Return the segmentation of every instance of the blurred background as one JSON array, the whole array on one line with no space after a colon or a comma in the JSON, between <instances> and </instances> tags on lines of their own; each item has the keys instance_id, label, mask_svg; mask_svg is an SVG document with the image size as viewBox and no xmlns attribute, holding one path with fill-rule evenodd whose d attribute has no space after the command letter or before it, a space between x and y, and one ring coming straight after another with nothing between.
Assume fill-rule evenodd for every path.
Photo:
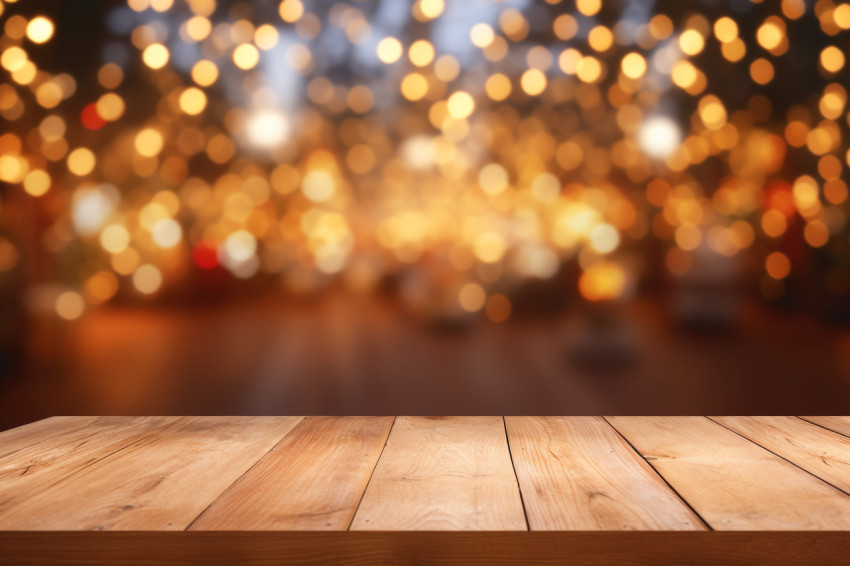
<instances>
[{"instance_id":1,"label":"blurred background","mask_svg":"<svg viewBox=\"0 0 850 566\"><path fill-rule=\"evenodd\" d=\"M539 0L469 1L198 0L0 0L0 430L54 414L844 414L850 406L850 231L848 224L848 127L846 49L850 35L850 4L831 0Z\"/></svg>"}]
</instances>

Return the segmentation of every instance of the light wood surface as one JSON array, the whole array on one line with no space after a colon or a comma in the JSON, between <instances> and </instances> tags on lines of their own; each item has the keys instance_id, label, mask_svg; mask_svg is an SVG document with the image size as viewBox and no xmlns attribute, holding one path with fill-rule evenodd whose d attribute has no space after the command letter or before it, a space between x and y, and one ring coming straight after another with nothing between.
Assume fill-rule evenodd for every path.
<instances>
[{"instance_id":1,"label":"light wood surface","mask_svg":"<svg viewBox=\"0 0 850 566\"><path fill-rule=\"evenodd\" d=\"M850 437L850 417L844 416L826 416L814 417L808 416L806 417L799 417L803 419L848 437Z\"/></svg>"},{"instance_id":2,"label":"light wood surface","mask_svg":"<svg viewBox=\"0 0 850 566\"><path fill-rule=\"evenodd\" d=\"M398 417L383 453L352 524L351 530L523 530L527 529L519 491L506 440L503 419L499 417Z\"/></svg>"},{"instance_id":3,"label":"light wood surface","mask_svg":"<svg viewBox=\"0 0 850 566\"><path fill-rule=\"evenodd\" d=\"M191 526L192 530L226 529L243 530L346 530L349 525L386 440L393 421L393 417L308 417L297 427L271 452L225 493Z\"/></svg>"},{"instance_id":4,"label":"light wood surface","mask_svg":"<svg viewBox=\"0 0 850 566\"><path fill-rule=\"evenodd\" d=\"M772 452L840 489L846 493L850 493L850 438L830 431L796 417L776 416L767 417L712 417L712 419Z\"/></svg>"},{"instance_id":5,"label":"light wood surface","mask_svg":"<svg viewBox=\"0 0 850 566\"><path fill-rule=\"evenodd\" d=\"M599 417L506 417L507 431L517 476L521 486L530 528L536 530L703 530L704 525L653 469L629 446L607 422Z\"/></svg>"},{"instance_id":6,"label":"light wood surface","mask_svg":"<svg viewBox=\"0 0 850 566\"><path fill-rule=\"evenodd\" d=\"M0 499L0 517L4 517L22 504L40 497L47 488L82 473L86 478L101 460L112 457L128 447L154 434L163 427L176 421L177 417L102 417L91 422L86 418L79 422L72 418L52 422L54 433L50 438L18 450L0 459L0 490L5 496ZM9 524L4 520L0 525Z\"/></svg>"},{"instance_id":7,"label":"light wood surface","mask_svg":"<svg viewBox=\"0 0 850 566\"><path fill-rule=\"evenodd\" d=\"M55 416L12 429L0 433L0 459L21 449L43 442L60 434L66 434L72 431L80 429L95 421L98 417L77 417Z\"/></svg>"},{"instance_id":8,"label":"light wood surface","mask_svg":"<svg viewBox=\"0 0 850 566\"><path fill-rule=\"evenodd\" d=\"M746 531L757 541L770 530L797 533L819 530L850 534L850 437L843 435L847 417L478 417L56 417L0 434L0 534L30 531L196 531L185 535L263 531L356 531L350 541L371 540L363 531L400 532L554 531L573 532L639 530L697 536L715 531ZM746 549L745 543L730 543L729 548ZM376 557L361 555L363 565Z\"/></svg>"},{"instance_id":9,"label":"light wood surface","mask_svg":"<svg viewBox=\"0 0 850 566\"><path fill-rule=\"evenodd\" d=\"M850 497L828 484L739 435L704 417L608 417L608 419L714 530L850 530Z\"/></svg>"},{"instance_id":10,"label":"light wood surface","mask_svg":"<svg viewBox=\"0 0 850 566\"><path fill-rule=\"evenodd\" d=\"M248 419L224 417L181 417L158 419L158 424L151 424L143 437L130 439L122 447L84 466L81 470L40 485L38 491L30 490L25 498L13 496L10 503L0 504L0 524L3 529L90 530L182 530L255 462L271 449L301 418L295 417L260 417Z\"/></svg>"}]
</instances>

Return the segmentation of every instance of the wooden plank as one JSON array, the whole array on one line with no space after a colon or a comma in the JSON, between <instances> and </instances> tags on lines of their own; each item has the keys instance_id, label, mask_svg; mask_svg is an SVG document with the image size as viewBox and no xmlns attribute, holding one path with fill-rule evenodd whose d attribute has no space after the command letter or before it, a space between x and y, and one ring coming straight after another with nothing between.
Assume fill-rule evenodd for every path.
<instances>
[{"instance_id":1,"label":"wooden plank","mask_svg":"<svg viewBox=\"0 0 850 566\"><path fill-rule=\"evenodd\" d=\"M265 454L300 421L300 417L180 417L157 419L147 425L147 433L121 448L48 485L40 481L38 490L28 490L23 498L19 489L4 493L0 502L0 529L95 530L123 529L168 530L183 529L229 485Z\"/></svg>"},{"instance_id":2,"label":"wooden plank","mask_svg":"<svg viewBox=\"0 0 850 566\"><path fill-rule=\"evenodd\" d=\"M58 435L83 428L94 421L99 417L85 417L55 416L0 432L0 459L19 450L50 439Z\"/></svg>"},{"instance_id":3,"label":"wooden plank","mask_svg":"<svg viewBox=\"0 0 850 566\"><path fill-rule=\"evenodd\" d=\"M806 416L801 418L819 426L823 427L848 437L850 437L850 417L846 416Z\"/></svg>"},{"instance_id":4,"label":"wooden plank","mask_svg":"<svg viewBox=\"0 0 850 566\"><path fill-rule=\"evenodd\" d=\"M850 493L850 438L795 417L781 416L758 417L712 417L712 419L787 460L815 475L846 493Z\"/></svg>"},{"instance_id":5,"label":"wooden plank","mask_svg":"<svg viewBox=\"0 0 850 566\"><path fill-rule=\"evenodd\" d=\"M771 453L704 417L608 417L609 421L642 453L676 491L716 530L850 530L850 497Z\"/></svg>"},{"instance_id":6,"label":"wooden plank","mask_svg":"<svg viewBox=\"0 0 850 566\"><path fill-rule=\"evenodd\" d=\"M523 530L527 528L516 478L513 471L502 417L398 417L384 451L351 526L351 530Z\"/></svg>"},{"instance_id":7,"label":"wooden plank","mask_svg":"<svg viewBox=\"0 0 850 566\"><path fill-rule=\"evenodd\" d=\"M173 417L101 417L82 427L67 427L63 432L14 452L0 459L0 511L41 492L47 487L82 471L103 459L152 434L156 429L177 419Z\"/></svg>"},{"instance_id":8,"label":"wooden plank","mask_svg":"<svg viewBox=\"0 0 850 566\"><path fill-rule=\"evenodd\" d=\"M507 432L514 464L531 530L701 530L706 528L699 519L646 462L620 436L602 417L506 417Z\"/></svg>"},{"instance_id":9,"label":"wooden plank","mask_svg":"<svg viewBox=\"0 0 850 566\"><path fill-rule=\"evenodd\" d=\"M191 526L190 530L345 530L349 525L386 440L393 422L393 417L307 417L279 445L212 504Z\"/></svg>"},{"instance_id":10,"label":"wooden plank","mask_svg":"<svg viewBox=\"0 0 850 566\"><path fill-rule=\"evenodd\" d=\"M242 566L395 566L406 564L421 566L561 566L575 564L585 566L717 566L748 566L756 564L775 566L818 566L846 563L850 550L850 533L800 531L782 532L638 531L524 531L502 532L472 531L383 531L351 532L207 531L189 532L137 531L133 532L0 532L0 563L18 566L134 566L138 565L181 566L237 565Z\"/></svg>"}]
</instances>

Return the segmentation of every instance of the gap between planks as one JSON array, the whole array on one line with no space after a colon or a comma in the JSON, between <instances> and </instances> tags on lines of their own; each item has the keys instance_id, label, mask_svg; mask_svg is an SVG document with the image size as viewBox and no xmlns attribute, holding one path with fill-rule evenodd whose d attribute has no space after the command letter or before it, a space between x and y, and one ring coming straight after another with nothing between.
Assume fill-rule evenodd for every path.
<instances>
[{"instance_id":1,"label":"gap between planks","mask_svg":"<svg viewBox=\"0 0 850 566\"><path fill-rule=\"evenodd\" d=\"M306 417L301 417L275 444L264 454L246 470L229 485L204 508L183 530L186 531L190 530L197 520L205 513L222 497L235 485L266 458L290 435L297 425L304 421Z\"/></svg>"},{"instance_id":2,"label":"gap between planks","mask_svg":"<svg viewBox=\"0 0 850 566\"><path fill-rule=\"evenodd\" d=\"M366 486L360 496L358 503L346 529L347 531L351 531L351 527L363 501L363 498L371 482L378 465L383 455L397 419L394 415L392 423L377 460L376 459L375 464L370 473L369 480L367 481Z\"/></svg>"},{"instance_id":3,"label":"gap between planks","mask_svg":"<svg viewBox=\"0 0 850 566\"><path fill-rule=\"evenodd\" d=\"M519 491L520 499L526 526L526 530L531 531L531 528L529 520L528 513L522 488L517 472L510 440L510 435L508 434L506 416L502 415L502 420L505 433L505 438L512 467Z\"/></svg>"},{"instance_id":4,"label":"gap between planks","mask_svg":"<svg viewBox=\"0 0 850 566\"><path fill-rule=\"evenodd\" d=\"M722 422L729 417L706 417L706 418L772 454L794 466L803 472L810 475L846 495L850 496L850 491L841 487L823 475L816 472L802 465L797 461L780 450L773 449L766 445L766 442L760 442L737 429ZM796 417L789 417L807 425L811 425L827 432L836 433L839 437L844 436L825 427L820 426L807 420ZM746 417L752 419L758 417Z\"/></svg>"},{"instance_id":5,"label":"gap between planks","mask_svg":"<svg viewBox=\"0 0 850 566\"><path fill-rule=\"evenodd\" d=\"M610 421L608 417L603 416L602 418L625 442L638 456L646 462L649 467L664 483L681 502L692 512L705 528L706 530L711 531L715 530L707 520L699 513L695 507L691 505L667 479L663 475L656 467L652 465L649 459L643 455L641 451L637 449L633 443Z\"/></svg>"}]
</instances>

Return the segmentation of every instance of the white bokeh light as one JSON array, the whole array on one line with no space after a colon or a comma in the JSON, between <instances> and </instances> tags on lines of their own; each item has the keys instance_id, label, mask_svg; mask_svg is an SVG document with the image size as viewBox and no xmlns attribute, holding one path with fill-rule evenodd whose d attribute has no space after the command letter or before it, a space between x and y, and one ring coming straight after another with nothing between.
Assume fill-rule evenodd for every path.
<instances>
[{"instance_id":1,"label":"white bokeh light","mask_svg":"<svg viewBox=\"0 0 850 566\"><path fill-rule=\"evenodd\" d=\"M247 137L250 144L258 148L267 149L271 149L280 145L289 137L290 131L290 126L289 121L285 115L277 111L271 110L262 110L256 112L250 116L247 121L246 128Z\"/></svg>"},{"instance_id":2,"label":"white bokeh light","mask_svg":"<svg viewBox=\"0 0 850 566\"><path fill-rule=\"evenodd\" d=\"M682 134L680 127L673 119L665 116L654 116L648 118L642 125L638 134L638 142L643 152L654 159L663 159L675 152L681 144Z\"/></svg>"}]
</instances>

